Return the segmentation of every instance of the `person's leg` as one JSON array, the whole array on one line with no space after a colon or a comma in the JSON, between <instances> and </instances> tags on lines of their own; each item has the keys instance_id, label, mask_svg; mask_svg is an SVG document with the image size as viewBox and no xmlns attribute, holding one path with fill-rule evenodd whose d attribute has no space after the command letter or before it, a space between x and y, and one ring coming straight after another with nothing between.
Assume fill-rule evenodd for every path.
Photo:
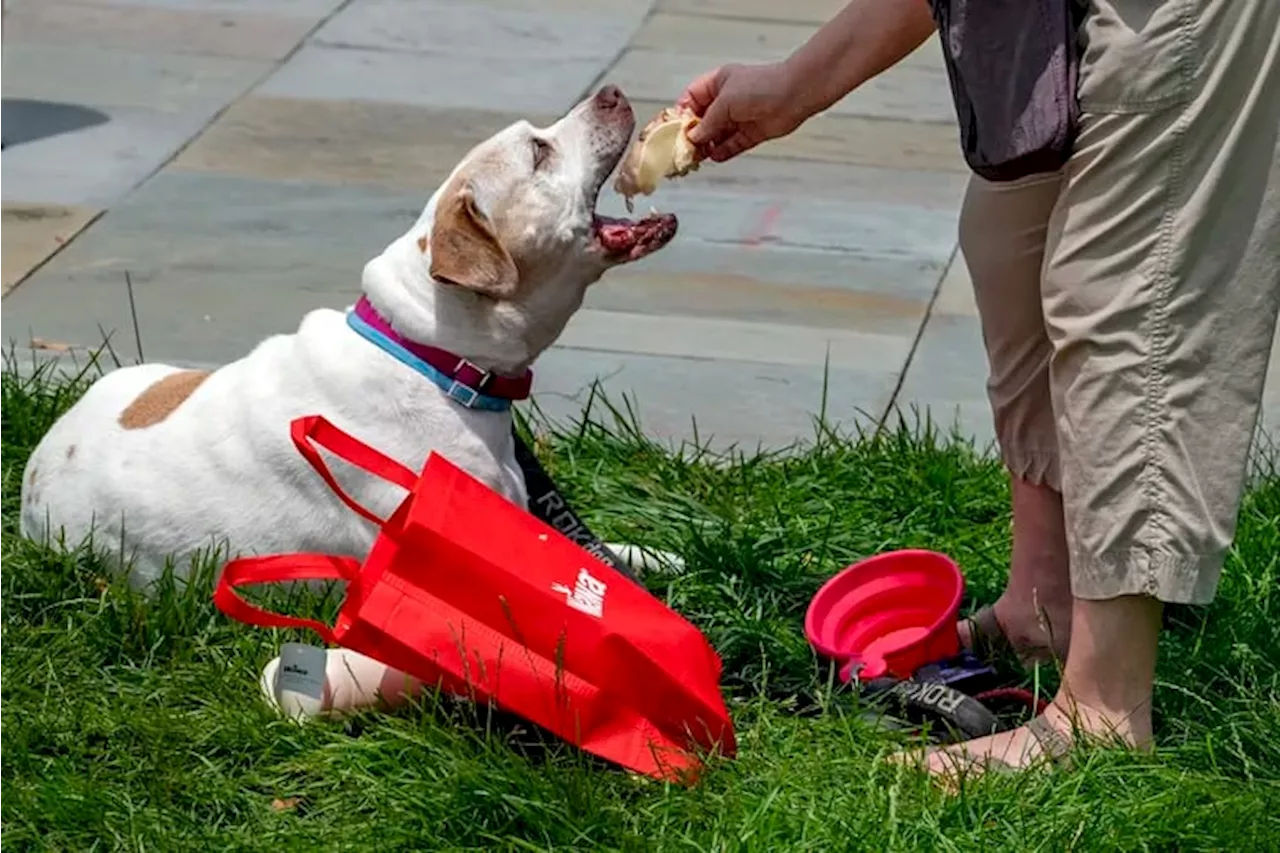
<instances>
[{"instance_id":1,"label":"person's leg","mask_svg":"<svg viewBox=\"0 0 1280 853\"><path fill-rule=\"evenodd\" d=\"M1162 604L1157 598L1144 595L1127 595L1109 599L1095 600L1077 599L1074 617L1075 630L1064 670L1062 686L1052 707L1072 729L1132 746L1146 746L1152 742L1152 699Z\"/></svg>"},{"instance_id":2,"label":"person's leg","mask_svg":"<svg viewBox=\"0 0 1280 853\"><path fill-rule=\"evenodd\" d=\"M961 646L978 651L1007 644L1022 662L1027 664L1065 660L1072 632L1072 601L1062 495L1056 485L1030 480L1014 475L1011 479L1012 546L1009 577L1004 590L992 607L985 626L981 613L960 623Z\"/></svg>"},{"instance_id":3,"label":"person's leg","mask_svg":"<svg viewBox=\"0 0 1280 853\"><path fill-rule=\"evenodd\" d=\"M1043 292L1046 324L1052 344L1051 383L1057 422L1074 607L1073 631L1061 688L1043 723L934 752L927 759L933 770L990 759L1022 767L1069 737L1094 736L1141 746L1151 740L1151 699L1162 602L1201 604L1211 602L1235 525L1280 302L1280 5L1270 0L1132 0L1119 10L1106 0L1093 0L1080 92L1084 116L1066 187L1051 220Z\"/></svg>"},{"instance_id":4,"label":"person's leg","mask_svg":"<svg viewBox=\"0 0 1280 853\"><path fill-rule=\"evenodd\" d=\"M1017 770L1065 756L1075 743L1086 738L1101 745L1146 748L1153 743L1151 708L1162 603L1149 595L1129 595L1095 602L1076 598L1073 616L1073 630L1060 690L1043 715L1030 726L914 755L930 772L947 777L961 777L990 770Z\"/></svg>"},{"instance_id":5,"label":"person's leg","mask_svg":"<svg viewBox=\"0 0 1280 853\"><path fill-rule=\"evenodd\" d=\"M1011 559L1007 587L991 609L994 626L983 625L984 617L960 623L961 644L968 649L990 644L992 633L1002 634L1024 661L1064 657L1070 636L1071 598L1056 435L1049 382L1049 366L1052 349L1045 330L1041 296L1041 280L1048 224L1065 179L1060 173L995 184L974 175L970 180L960 215L960 250L973 284L989 366L988 392L1001 456L1010 473L1013 523Z\"/></svg>"}]
</instances>

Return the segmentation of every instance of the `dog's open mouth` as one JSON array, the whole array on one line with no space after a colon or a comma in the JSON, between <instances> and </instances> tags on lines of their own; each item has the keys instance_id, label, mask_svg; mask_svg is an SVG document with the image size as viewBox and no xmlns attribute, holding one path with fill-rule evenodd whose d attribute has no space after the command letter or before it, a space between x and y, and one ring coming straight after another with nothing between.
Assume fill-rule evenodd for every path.
<instances>
[{"instance_id":1,"label":"dog's open mouth","mask_svg":"<svg viewBox=\"0 0 1280 853\"><path fill-rule=\"evenodd\" d=\"M678 221L673 213L654 213L641 219L614 218L595 214L592 228L595 239L610 257L619 261L633 261L651 254L664 246L676 235Z\"/></svg>"}]
</instances>

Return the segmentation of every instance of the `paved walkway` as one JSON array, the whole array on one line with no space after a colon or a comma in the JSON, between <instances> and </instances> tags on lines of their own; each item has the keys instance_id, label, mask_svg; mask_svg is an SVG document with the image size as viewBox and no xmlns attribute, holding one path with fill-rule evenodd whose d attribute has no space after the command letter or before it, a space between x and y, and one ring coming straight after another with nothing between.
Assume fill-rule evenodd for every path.
<instances>
[{"instance_id":1,"label":"paved walkway","mask_svg":"<svg viewBox=\"0 0 1280 853\"><path fill-rule=\"evenodd\" d=\"M307 309L352 302L363 263L412 222L429 193L472 144L517 117L550 120L604 80L619 84L635 102L640 121L674 99L692 76L721 62L783 57L842 4L837 0L349 0L10 0L4 30L5 139L22 140L24 99L81 107L83 127L7 147L3 156L4 339L94 346L110 328L116 349L132 354L133 338L124 272L131 274L147 359L211 365L238 356L269 333L291 330ZM557 347L538 364L537 400L552 415L575 414L596 377L612 395L635 395L646 431L668 438L711 435L718 443L777 444L812 435L812 416L826 398L827 417L847 424L878 420L895 407L920 406L985 441L991 432L983 395L984 363L964 266L955 256L956 219L966 173L958 152L944 73L932 43L795 134L725 166L712 166L659 192L654 203L681 216L681 235L665 252L607 276ZM1268 406L1280 415L1280 393L1271 393ZM601 209L621 211L619 199L607 198Z\"/></svg>"}]
</instances>

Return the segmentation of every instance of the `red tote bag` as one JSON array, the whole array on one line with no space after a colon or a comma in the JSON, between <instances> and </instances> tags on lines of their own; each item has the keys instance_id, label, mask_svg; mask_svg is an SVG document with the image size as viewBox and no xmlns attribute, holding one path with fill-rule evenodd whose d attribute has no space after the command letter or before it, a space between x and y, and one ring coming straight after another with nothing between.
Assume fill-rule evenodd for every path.
<instances>
[{"instance_id":1,"label":"red tote bag","mask_svg":"<svg viewBox=\"0 0 1280 853\"><path fill-rule=\"evenodd\" d=\"M721 661L703 634L644 589L437 454L430 454L420 475L339 430L319 415L294 420L290 431L295 445L333 490L353 510L382 528L363 566L350 559L309 553L238 559L226 564L213 595L218 608L233 619L262 627L308 627L327 641L363 654L441 688L495 703L589 752L640 773L664 779L691 781L703 750L732 756L736 748L732 724L720 692ZM334 625L268 612L240 597L237 586L303 580L346 580L347 593ZM379 519L341 489L318 452L319 447L410 492L388 520Z\"/></svg>"}]
</instances>

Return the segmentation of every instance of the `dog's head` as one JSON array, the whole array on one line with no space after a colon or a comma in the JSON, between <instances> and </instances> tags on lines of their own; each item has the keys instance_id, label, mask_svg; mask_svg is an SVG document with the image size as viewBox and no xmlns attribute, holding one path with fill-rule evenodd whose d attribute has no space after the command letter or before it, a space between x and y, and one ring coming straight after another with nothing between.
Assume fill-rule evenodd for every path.
<instances>
[{"instance_id":1,"label":"dog's head","mask_svg":"<svg viewBox=\"0 0 1280 853\"><path fill-rule=\"evenodd\" d=\"M467 155L438 195L429 237L431 277L498 299L516 299L524 292L558 284L569 286L590 284L612 265L640 258L662 247L676 233L674 216L653 216L637 221L607 220L595 215L597 195L625 152L635 126L634 112L619 88L608 85L548 128L537 128L526 122L515 123L476 147Z\"/></svg>"},{"instance_id":2,"label":"dog's head","mask_svg":"<svg viewBox=\"0 0 1280 853\"><path fill-rule=\"evenodd\" d=\"M609 219L595 214L597 195L625 152L635 127L634 111L619 88L607 85L548 128L538 128L523 120L505 128L470 151L435 194L414 229L387 251L397 255L391 270L407 289L421 288L416 308L431 317L393 316L415 310L385 291L386 264L375 277L366 272L366 290L408 334L420 331L429 341L496 369L512 369L528 363L555 340L582 301L587 287L613 266L643 257L666 245L677 231L673 215L654 215L638 220ZM419 275L417 282L404 281L410 265L408 253L416 253Z\"/></svg>"}]
</instances>

